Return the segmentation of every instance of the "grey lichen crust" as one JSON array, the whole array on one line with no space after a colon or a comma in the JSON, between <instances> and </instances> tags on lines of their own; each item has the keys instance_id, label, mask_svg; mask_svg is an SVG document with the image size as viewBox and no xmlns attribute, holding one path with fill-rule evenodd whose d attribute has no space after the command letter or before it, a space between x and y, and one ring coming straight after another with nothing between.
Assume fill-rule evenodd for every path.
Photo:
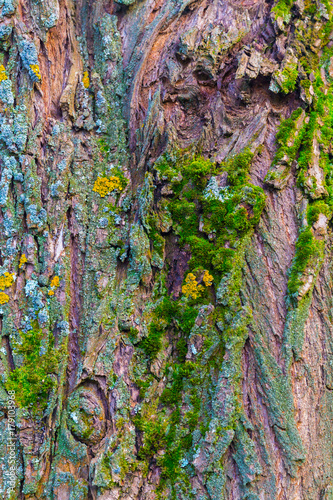
<instances>
[{"instance_id":1,"label":"grey lichen crust","mask_svg":"<svg viewBox=\"0 0 333 500\"><path fill-rule=\"evenodd\" d=\"M0 322L1 328L0 497L6 499L111 500L201 500L281 498L331 498L333 485L332 436L332 281L331 258L333 99L333 21L331 3L283 0L270 4L263 1L138 1L0 0ZM15 425L15 487L10 491L6 475L10 467L6 446L9 438L8 391L15 391L16 406Z\"/></svg>"}]
</instances>

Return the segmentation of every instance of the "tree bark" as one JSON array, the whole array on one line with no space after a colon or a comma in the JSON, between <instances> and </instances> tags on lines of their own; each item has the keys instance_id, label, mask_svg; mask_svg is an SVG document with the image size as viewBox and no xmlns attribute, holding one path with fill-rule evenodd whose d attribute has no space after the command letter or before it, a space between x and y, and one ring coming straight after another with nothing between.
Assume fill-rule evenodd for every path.
<instances>
[{"instance_id":1,"label":"tree bark","mask_svg":"<svg viewBox=\"0 0 333 500\"><path fill-rule=\"evenodd\" d=\"M0 496L7 499L104 500L333 499L332 233L333 179L333 15L330 1L271 0L0 0L0 244L1 398Z\"/></svg>"}]
</instances>

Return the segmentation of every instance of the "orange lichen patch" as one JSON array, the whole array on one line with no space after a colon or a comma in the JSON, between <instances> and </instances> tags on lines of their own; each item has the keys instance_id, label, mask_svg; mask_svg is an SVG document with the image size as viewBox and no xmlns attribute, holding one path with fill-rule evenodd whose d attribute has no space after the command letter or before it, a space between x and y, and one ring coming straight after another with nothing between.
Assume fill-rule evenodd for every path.
<instances>
[{"instance_id":1,"label":"orange lichen patch","mask_svg":"<svg viewBox=\"0 0 333 500\"><path fill-rule=\"evenodd\" d=\"M116 189L120 191L122 190L122 186L119 178L115 176L111 176L110 178L104 177L98 177L94 184L93 191L98 193L101 197L104 197L111 192Z\"/></svg>"},{"instance_id":2,"label":"orange lichen patch","mask_svg":"<svg viewBox=\"0 0 333 500\"><path fill-rule=\"evenodd\" d=\"M195 299L199 297L201 293L204 288L202 285L198 285L198 283L194 274L193 273L189 273L186 278L185 281L185 285L182 286L182 292L187 298L191 298Z\"/></svg>"},{"instance_id":3,"label":"orange lichen patch","mask_svg":"<svg viewBox=\"0 0 333 500\"><path fill-rule=\"evenodd\" d=\"M51 296L55 295L54 294L54 289L59 287L60 282L59 277L60 276L54 276L51 281L50 286L50 290L48 291L48 295Z\"/></svg>"},{"instance_id":4,"label":"orange lichen patch","mask_svg":"<svg viewBox=\"0 0 333 500\"><path fill-rule=\"evenodd\" d=\"M0 82L8 79L5 69L5 68L1 63L0 68Z\"/></svg>"},{"instance_id":5,"label":"orange lichen patch","mask_svg":"<svg viewBox=\"0 0 333 500\"><path fill-rule=\"evenodd\" d=\"M2 292L0 292L0 305L7 303L9 301L9 297L6 293Z\"/></svg>"},{"instance_id":6,"label":"orange lichen patch","mask_svg":"<svg viewBox=\"0 0 333 500\"><path fill-rule=\"evenodd\" d=\"M39 66L35 64L31 64L30 67L30 68L38 79L41 80L41 76Z\"/></svg>"},{"instance_id":7,"label":"orange lichen patch","mask_svg":"<svg viewBox=\"0 0 333 500\"><path fill-rule=\"evenodd\" d=\"M27 258L25 254L22 254L19 262L19 268L22 268L27 261Z\"/></svg>"},{"instance_id":8,"label":"orange lichen patch","mask_svg":"<svg viewBox=\"0 0 333 500\"><path fill-rule=\"evenodd\" d=\"M87 71L86 70L83 74L82 82L85 88L89 88L90 84L90 82L89 75Z\"/></svg>"},{"instance_id":9,"label":"orange lichen patch","mask_svg":"<svg viewBox=\"0 0 333 500\"><path fill-rule=\"evenodd\" d=\"M59 281L59 276L54 276L52 280L51 279L51 283L50 286L53 287L59 287L60 279Z\"/></svg>"},{"instance_id":10,"label":"orange lichen patch","mask_svg":"<svg viewBox=\"0 0 333 500\"><path fill-rule=\"evenodd\" d=\"M214 279L212 275L211 276L207 270L205 270L203 277L203 281L206 287L208 287L212 285Z\"/></svg>"},{"instance_id":11,"label":"orange lichen patch","mask_svg":"<svg viewBox=\"0 0 333 500\"><path fill-rule=\"evenodd\" d=\"M4 275L0 276L0 290L4 290L12 285L14 281L14 274L11 274L7 272L5 272Z\"/></svg>"}]
</instances>

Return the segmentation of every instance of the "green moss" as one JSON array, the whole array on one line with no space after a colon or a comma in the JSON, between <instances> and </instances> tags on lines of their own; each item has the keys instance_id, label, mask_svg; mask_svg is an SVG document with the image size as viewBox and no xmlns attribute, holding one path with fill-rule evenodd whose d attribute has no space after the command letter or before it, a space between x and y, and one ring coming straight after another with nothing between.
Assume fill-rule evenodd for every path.
<instances>
[{"instance_id":1,"label":"green moss","mask_svg":"<svg viewBox=\"0 0 333 500\"><path fill-rule=\"evenodd\" d=\"M187 431L182 435L177 437L177 431L181 417L179 407L169 415L165 414L158 416L154 415L148 420L138 416L135 420L136 427L143 433L142 445L139 452L139 458L146 460L150 460L159 452L163 451L163 454L158 454L156 459L157 463L161 468L161 481L160 488L162 490L168 480L173 484L181 474L180 460L186 450L190 448L192 444L192 438L191 433L197 425L198 419L198 409L186 414Z\"/></svg>"},{"instance_id":2,"label":"green moss","mask_svg":"<svg viewBox=\"0 0 333 500\"><path fill-rule=\"evenodd\" d=\"M288 17L290 16L290 12L293 4L293 0L279 0L275 5L272 10L274 14L276 19L281 16L284 20L288 21Z\"/></svg>"},{"instance_id":3,"label":"green moss","mask_svg":"<svg viewBox=\"0 0 333 500\"><path fill-rule=\"evenodd\" d=\"M272 180L278 177L273 167L282 161L288 168L295 159L299 151L300 145L302 141L304 130L305 128L303 124L299 124L299 129L296 128L299 120L303 112L302 108L298 108L291 114L290 118L281 121L275 140L278 147L272 164L272 168L267 175L265 180ZM289 170L287 168L283 173L279 175L280 179L287 174Z\"/></svg>"},{"instance_id":4,"label":"green moss","mask_svg":"<svg viewBox=\"0 0 333 500\"><path fill-rule=\"evenodd\" d=\"M168 421L161 416L159 417L153 418L148 421L144 421L142 418L138 417L134 420L136 426L143 434L143 443L140 449L139 454L140 459L150 459L157 451L161 450L165 447L166 443L166 439L165 435L168 423Z\"/></svg>"},{"instance_id":5,"label":"green moss","mask_svg":"<svg viewBox=\"0 0 333 500\"><path fill-rule=\"evenodd\" d=\"M296 294L303 283L302 276L307 267L312 263L310 262L320 259L322 247L322 242L315 239L309 226L307 226L301 229L296 244L295 255L290 273L290 276L288 282L288 290L290 294Z\"/></svg>"},{"instance_id":6,"label":"green moss","mask_svg":"<svg viewBox=\"0 0 333 500\"><path fill-rule=\"evenodd\" d=\"M13 370L9 375L6 385L7 390L14 390L16 395L16 400L18 405L23 408L31 408L32 412L36 414L41 411L45 410L48 400L48 396L55 384L55 375L57 371L58 360L58 356L53 346L53 336L49 336L48 348L43 355L41 352L43 337L43 331L35 329L25 332L21 332L21 343L16 343L14 348L16 353L21 356L23 360L21 365Z\"/></svg>"},{"instance_id":7,"label":"green moss","mask_svg":"<svg viewBox=\"0 0 333 500\"><path fill-rule=\"evenodd\" d=\"M307 214L307 220L309 224L309 225L313 225L318 220L319 216L320 213L324 214L328 219L330 219L332 215L332 210L328 204L324 201L323 200L319 200L313 202L308 205Z\"/></svg>"},{"instance_id":8,"label":"green moss","mask_svg":"<svg viewBox=\"0 0 333 500\"><path fill-rule=\"evenodd\" d=\"M298 164L301 170L306 171L309 164L311 164L313 152L313 141L317 123L317 113L313 111L310 115L308 124L306 125L301 144L300 149ZM303 184L300 181L299 184Z\"/></svg>"},{"instance_id":9,"label":"green moss","mask_svg":"<svg viewBox=\"0 0 333 500\"><path fill-rule=\"evenodd\" d=\"M138 329L131 327L129 331L129 337L132 342L135 343L137 342L138 334Z\"/></svg>"},{"instance_id":10,"label":"green moss","mask_svg":"<svg viewBox=\"0 0 333 500\"><path fill-rule=\"evenodd\" d=\"M295 90L297 80L298 76L298 70L297 63L290 63L279 73L281 84L281 88L284 93L287 94Z\"/></svg>"},{"instance_id":11,"label":"green moss","mask_svg":"<svg viewBox=\"0 0 333 500\"><path fill-rule=\"evenodd\" d=\"M210 270L217 280L221 273L230 269L230 260L233 254L233 250L224 246L229 243L233 243L250 231L259 220L265 204L265 196L261 188L251 185L249 181L249 169L254 155L249 149L230 159L219 167L202 159L193 161L186 160L181 167L182 179L171 183L174 190L176 184L177 198L170 201L169 207L181 245L189 245L191 250L191 259L189 265L191 271L201 268ZM228 172L228 192L225 200L204 194L203 188L207 185L209 172L214 175L223 172ZM203 229L199 231L199 222L200 216L203 223ZM198 180L202 174L200 182ZM166 172L165 162L164 167Z\"/></svg>"},{"instance_id":12,"label":"green moss","mask_svg":"<svg viewBox=\"0 0 333 500\"><path fill-rule=\"evenodd\" d=\"M233 157L228 160L224 165L225 169L228 173L228 181L231 186L242 186L249 182L249 171L254 155L249 149L245 149L244 151Z\"/></svg>"},{"instance_id":13,"label":"green moss","mask_svg":"<svg viewBox=\"0 0 333 500\"><path fill-rule=\"evenodd\" d=\"M295 125L295 121L301 116L302 112L302 108L296 108L298 109L294 110L289 119L282 121L279 127L279 129L276 135L276 141L280 146L285 145L287 141L290 137L294 130Z\"/></svg>"},{"instance_id":14,"label":"green moss","mask_svg":"<svg viewBox=\"0 0 333 500\"><path fill-rule=\"evenodd\" d=\"M182 396L182 392L184 380L186 378L193 372L194 368L194 364L189 362L185 362L182 364L175 364L173 367L171 378L172 379L171 386L165 389L161 396L161 402L169 406L176 405L181 400ZM168 372L165 374L168 375Z\"/></svg>"},{"instance_id":15,"label":"green moss","mask_svg":"<svg viewBox=\"0 0 333 500\"><path fill-rule=\"evenodd\" d=\"M162 258L164 253L165 239L161 235L159 231L159 222L157 214L151 212L147 217L146 224L148 228L148 233L150 240L152 243L152 250L156 252Z\"/></svg>"},{"instance_id":16,"label":"green moss","mask_svg":"<svg viewBox=\"0 0 333 500\"><path fill-rule=\"evenodd\" d=\"M196 204L194 202L190 202L185 199L175 200L170 203L169 207L173 220L178 223L181 224L182 230L180 233L180 242L185 244L189 235L193 235L197 233L198 227L198 217Z\"/></svg>"},{"instance_id":17,"label":"green moss","mask_svg":"<svg viewBox=\"0 0 333 500\"><path fill-rule=\"evenodd\" d=\"M138 344L138 347L142 348L148 357L149 356L153 360L161 349L162 345L162 338L164 333L164 329L162 325L156 322L150 323L148 336L144 337Z\"/></svg>"},{"instance_id":18,"label":"green moss","mask_svg":"<svg viewBox=\"0 0 333 500\"><path fill-rule=\"evenodd\" d=\"M207 183L208 176L213 174L215 170L215 165L208 160L206 160L202 157L198 157L193 161L183 166L182 172L186 180L190 180L194 183L197 188L203 189Z\"/></svg>"},{"instance_id":19,"label":"green moss","mask_svg":"<svg viewBox=\"0 0 333 500\"><path fill-rule=\"evenodd\" d=\"M156 357L162 346L162 340L167 331L172 328L175 333L179 332L181 334L187 336L193 326L198 310L190 306L181 306L179 302L171 299L170 297L166 296L155 308L152 315L152 320L148 328L149 332L147 336L142 339L137 345L139 348L143 349L146 355L152 360ZM181 340L178 347L178 352L179 356L183 357L183 352L185 348L181 343L185 340Z\"/></svg>"}]
</instances>

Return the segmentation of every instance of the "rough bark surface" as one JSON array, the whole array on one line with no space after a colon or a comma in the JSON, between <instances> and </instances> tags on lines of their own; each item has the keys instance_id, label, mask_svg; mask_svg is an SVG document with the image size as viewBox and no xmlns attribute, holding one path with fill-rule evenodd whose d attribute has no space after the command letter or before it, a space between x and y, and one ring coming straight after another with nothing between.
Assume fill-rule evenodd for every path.
<instances>
[{"instance_id":1,"label":"rough bark surface","mask_svg":"<svg viewBox=\"0 0 333 500\"><path fill-rule=\"evenodd\" d=\"M0 0L0 324L1 328L0 495L3 499L108 500L194 499L199 500L333 500L332 236L330 223L333 203L333 14L330 0L232 0ZM15 473L10 483L10 418L8 395L15 393Z\"/></svg>"}]
</instances>

